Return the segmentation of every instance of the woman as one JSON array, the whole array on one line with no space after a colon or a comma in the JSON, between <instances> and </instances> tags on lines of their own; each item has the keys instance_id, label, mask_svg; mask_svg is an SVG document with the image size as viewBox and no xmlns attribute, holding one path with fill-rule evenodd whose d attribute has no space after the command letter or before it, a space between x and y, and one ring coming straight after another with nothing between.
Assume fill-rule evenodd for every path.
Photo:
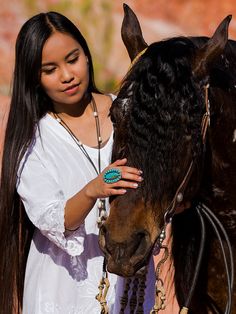
<instances>
[{"instance_id":1,"label":"woman","mask_svg":"<svg viewBox=\"0 0 236 314\"><path fill-rule=\"evenodd\" d=\"M0 248L1 252L0 267L0 307L2 313L21 312L23 283L24 280L23 314L62 313L101 313L100 303L94 298L98 293L98 285L103 273L103 257L98 245L98 231L97 220L100 224L106 215L104 199L111 195L118 195L126 193L126 189L138 187L138 183L142 180L140 170L125 166L127 159L119 160L107 167L109 163L112 141L112 125L108 115L112 100L112 96L100 94L94 83L92 59L85 40L77 28L66 17L54 12L36 14L24 24L17 38L13 90L4 146L0 195L1 199L0 210ZM107 298L111 314L114 298L114 288L116 276L109 274L110 286ZM31 242L28 255L28 242ZM27 263L25 272L26 257Z\"/></svg>"}]
</instances>

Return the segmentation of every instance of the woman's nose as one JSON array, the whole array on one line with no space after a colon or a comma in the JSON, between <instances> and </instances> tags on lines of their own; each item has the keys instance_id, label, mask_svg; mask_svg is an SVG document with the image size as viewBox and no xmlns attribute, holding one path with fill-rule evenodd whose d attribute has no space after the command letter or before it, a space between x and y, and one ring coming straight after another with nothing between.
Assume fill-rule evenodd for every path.
<instances>
[{"instance_id":1,"label":"woman's nose","mask_svg":"<svg viewBox=\"0 0 236 314\"><path fill-rule=\"evenodd\" d=\"M64 68L61 68L61 80L63 83L67 83L71 82L74 78L74 76L72 72L66 67L62 67Z\"/></svg>"}]
</instances>

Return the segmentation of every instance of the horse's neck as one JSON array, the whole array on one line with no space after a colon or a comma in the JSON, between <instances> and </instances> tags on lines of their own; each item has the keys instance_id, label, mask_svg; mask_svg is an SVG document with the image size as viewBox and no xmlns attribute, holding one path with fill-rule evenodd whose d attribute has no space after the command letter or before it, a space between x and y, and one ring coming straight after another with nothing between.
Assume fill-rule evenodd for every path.
<instances>
[{"instance_id":1,"label":"horse's neck","mask_svg":"<svg viewBox=\"0 0 236 314\"><path fill-rule=\"evenodd\" d=\"M236 174L236 107L233 100L236 99L236 92L232 91L231 93L223 94L222 91L216 89L214 92L214 96L211 102L211 106L215 110L212 115L212 119L209 131L209 143L210 151L208 151L205 173L205 181L208 185L207 189L203 193L209 201L209 203L212 208L219 217L228 230L230 230L231 236L236 237Z\"/></svg>"}]
</instances>

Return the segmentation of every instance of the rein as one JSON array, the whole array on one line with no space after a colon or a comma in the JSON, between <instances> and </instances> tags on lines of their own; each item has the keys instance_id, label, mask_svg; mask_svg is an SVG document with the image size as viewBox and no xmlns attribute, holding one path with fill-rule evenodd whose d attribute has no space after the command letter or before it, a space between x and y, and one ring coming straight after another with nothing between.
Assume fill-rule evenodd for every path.
<instances>
[{"instance_id":1,"label":"rein","mask_svg":"<svg viewBox=\"0 0 236 314\"><path fill-rule=\"evenodd\" d=\"M196 207L196 210L200 220L201 228L201 238L198 257L195 268L196 269L194 275L190 291L184 306L181 309L180 314L187 314L189 309L189 308L196 284L200 268L204 250L206 235L206 229L205 222L204 218L209 222L215 233L217 237L220 244L221 250L223 257L225 268L227 280L227 284L228 288L227 291L228 295L228 299L225 310L224 314L230 314L231 312L233 294L234 276L234 265L232 248L230 242L229 238L225 229L223 225L212 211L203 203L199 202ZM223 235L227 247L225 249L223 241L222 236ZM228 249L229 261L226 255Z\"/></svg>"},{"instance_id":2,"label":"rein","mask_svg":"<svg viewBox=\"0 0 236 314\"><path fill-rule=\"evenodd\" d=\"M201 216L201 212L203 213L214 230L217 237L219 241L223 257L226 273L228 289L228 300L225 311L225 314L230 314L231 312L233 294L234 276L234 264L232 248L229 238L226 231L224 227L217 217L216 216L205 204L201 203L199 203L196 208L200 216ZM225 242L227 248L224 247L224 244L222 238L222 234L224 237ZM228 248L228 253L229 259L227 262L227 259L226 252Z\"/></svg>"}]
</instances>

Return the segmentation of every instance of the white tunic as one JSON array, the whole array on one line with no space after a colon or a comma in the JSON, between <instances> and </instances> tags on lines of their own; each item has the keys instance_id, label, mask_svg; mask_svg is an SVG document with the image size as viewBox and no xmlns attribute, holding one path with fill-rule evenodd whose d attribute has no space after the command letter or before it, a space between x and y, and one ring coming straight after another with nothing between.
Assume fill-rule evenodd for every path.
<instances>
[{"instance_id":1,"label":"white tunic","mask_svg":"<svg viewBox=\"0 0 236 314\"><path fill-rule=\"evenodd\" d=\"M103 256L98 245L98 228L96 222L98 215L98 210L96 204L86 218L84 223L75 232L65 233L64 222L64 209L66 201L79 191L90 181L96 177L96 173L88 160L83 154L65 129L53 118L48 113L39 123L40 135L37 131L35 142L29 150L18 172L18 183L17 190L24 204L27 213L32 223L37 227L32 241L27 263L24 290L23 314L96 314L100 313L100 305L95 297L98 292L98 285L102 275ZM112 135L108 142L101 150L101 161L102 169L109 165L112 143ZM109 278L111 284L108 295L110 313L113 313L114 291L116 276L110 273ZM98 150L85 146L86 149L94 163L98 164Z\"/></svg>"}]
</instances>

